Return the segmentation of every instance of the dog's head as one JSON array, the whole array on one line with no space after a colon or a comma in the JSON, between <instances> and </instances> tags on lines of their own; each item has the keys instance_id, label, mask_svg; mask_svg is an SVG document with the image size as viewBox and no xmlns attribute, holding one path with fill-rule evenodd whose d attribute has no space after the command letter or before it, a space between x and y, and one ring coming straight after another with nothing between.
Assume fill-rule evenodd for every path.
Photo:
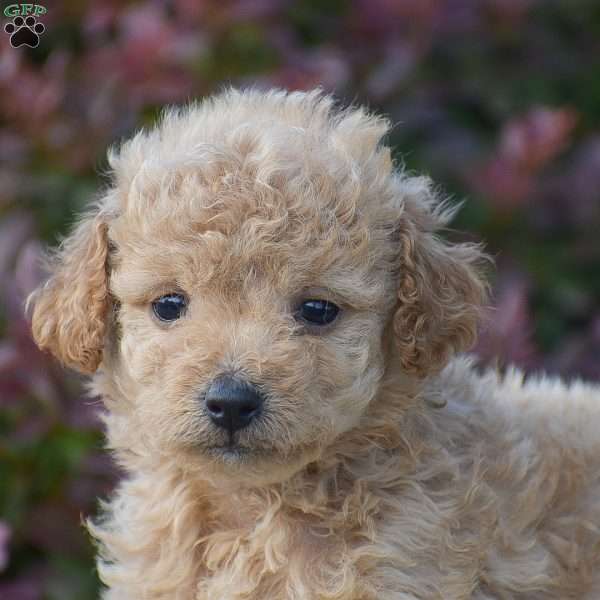
<instances>
[{"instance_id":1,"label":"dog's head","mask_svg":"<svg viewBox=\"0 0 600 600\"><path fill-rule=\"evenodd\" d=\"M87 374L99 370L109 410L111 444L136 456L180 457L185 464L226 474L281 479L314 458L340 434L357 426L378 391L386 368L420 379L442 368L452 354L469 346L474 341L477 318L485 287L477 272L480 251L471 245L447 245L434 232L448 220L425 178L411 178L394 170L389 149L380 143L390 124L360 109L337 110L330 98L319 93L229 92L180 112L168 112L154 131L140 133L110 156L115 185L66 239L53 258L50 280L31 296L33 332L39 346L54 353L63 363Z\"/></svg>"}]
</instances>

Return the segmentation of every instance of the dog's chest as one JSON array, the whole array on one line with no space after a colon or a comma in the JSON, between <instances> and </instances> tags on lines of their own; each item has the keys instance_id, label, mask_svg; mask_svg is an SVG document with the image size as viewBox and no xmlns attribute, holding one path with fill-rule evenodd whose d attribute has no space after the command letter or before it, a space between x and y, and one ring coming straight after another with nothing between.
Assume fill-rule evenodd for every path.
<instances>
[{"instance_id":1,"label":"dog's chest","mask_svg":"<svg viewBox=\"0 0 600 600\"><path fill-rule=\"evenodd\" d=\"M353 542L347 532L333 531L318 520L291 515L283 511L261 515L254 521L240 514L235 520L240 526L216 532L206 538L204 568L198 584L196 600L212 600L216 598L231 600L249 600L271 598L298 598L315 599L332 597L366 599L371 597L364 594L350 596L351 591L359 593L361 584L357 577L357 569L351 558L351 549Z\"/></svg>"}]
</instances>

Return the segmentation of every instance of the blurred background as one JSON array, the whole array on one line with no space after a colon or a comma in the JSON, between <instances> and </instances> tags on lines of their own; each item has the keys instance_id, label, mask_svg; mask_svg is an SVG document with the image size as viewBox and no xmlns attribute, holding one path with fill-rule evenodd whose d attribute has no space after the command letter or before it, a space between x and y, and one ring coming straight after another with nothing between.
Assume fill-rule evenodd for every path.
<instances>
[{"instance_id":1,"label":"blurred background","mask_svg":"<svg viewBox=\"0 0 600 600\"><path fill-rule=\"evenodd\" d=\"M96 511L97 497L108 494L115 478L94 415L98 400L83 397L80 379L36 351L22 313L22 300L41 278L36 262L41 247L67 231L73 217L101 184L107 146L155 120L160 106L205 96L226 83L305 89L320 85L347 101L366 103L398 123L390 138L397 160L412 170L429 174L457 201L468 200L454 225L466 239L484 240L498 267L492 272L495 310L476 350L485 364L515 364L572 378L600 379L600 2L593 0L179 0L166 2L72 1L47 3L39 46L12 48L2 27L12 19L4 16L0 33L0 600L92 600L98 592L90 542L81 526L82 517Z\"/></svg>"}]
</instances>

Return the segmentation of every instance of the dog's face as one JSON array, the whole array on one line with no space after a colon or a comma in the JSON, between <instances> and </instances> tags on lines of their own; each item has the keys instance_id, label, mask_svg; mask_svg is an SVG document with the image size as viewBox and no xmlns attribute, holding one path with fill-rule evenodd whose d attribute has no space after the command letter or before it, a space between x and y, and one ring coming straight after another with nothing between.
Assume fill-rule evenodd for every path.
<instances>
[{"instance_id":1,"label":"dog's face","mask_svg":"<svg viewBox=\"0 0 600 600\"><path fill-rule=\"evenodd\" d=\"M51 281L34 296L33 331L40 346L51 350L66 364L91 373L99 366L108 408L111 444L139 455L178 460L190 468L254 482L283 479L314 459L344 431L358 427L388 367L422 376L442 366L450 354L471 342L483 287L473 266L478 256L475 248L445 245L432 235L438 222L428 184L393 173L388 149L377 146L387 124L360 111L333 114L330 100L318 96L229 92L210 107L167 118L157 132L136 137L114 158L117 185L62 246Z\"/></svg>"},{"instance_id":2,"label":"dog's face","mask_svg":"<svg viewBox=\"0 0 600 600\"><path fill-rule=\"evenodd\" d=\"M151 443L161 451L185 447L190 453L231 464L276 460L288 465L306 457L357 423L375 392L383 369L382 328L392 306L389 274L374 257L378 248L369 249L369 224L357 217L344 227L320 206L310 206L302 189L291 198L279 191L264 192L259 202L253 182L244 178L223 183L221 189L209 191L194 177L169 193L173 208L161 218L146 207L142 231L127 215L116 220L110 233L115 252L109 290L120 305L118 319L121 329L118 353L119 375L132 391L133 427L153 436ZM185 207L193 190L194 202L205 207L202 216L189 214Z\"/></svg>"}]
</instances>

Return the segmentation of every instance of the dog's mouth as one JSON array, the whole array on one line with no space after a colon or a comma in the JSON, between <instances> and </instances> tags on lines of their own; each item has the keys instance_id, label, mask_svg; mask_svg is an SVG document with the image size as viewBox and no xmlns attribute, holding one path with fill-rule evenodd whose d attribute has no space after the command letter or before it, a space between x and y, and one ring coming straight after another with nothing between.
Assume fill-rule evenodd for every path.
<instances>
[{"instance_id":1,"label":"dog's mouth","mask_svg":"<svg viewBox=\"0 0 600 600\"><path fill-rule=\"evenodd\" d=\"M219 478L224 475L234 475L232 480L238 485L255 485L259 482L268 482L273 483L283 481L302 469L309 462L318 458L321 450L313 444L309 447L297 447L284 452L274 447L263 447L256 445L247 445L244 440L231 443L218 442L200 447L196 446L196 454L199 450L206 461L204 465L209 469L204 473L210 473Z\"/></svg>"}]
</instances>

